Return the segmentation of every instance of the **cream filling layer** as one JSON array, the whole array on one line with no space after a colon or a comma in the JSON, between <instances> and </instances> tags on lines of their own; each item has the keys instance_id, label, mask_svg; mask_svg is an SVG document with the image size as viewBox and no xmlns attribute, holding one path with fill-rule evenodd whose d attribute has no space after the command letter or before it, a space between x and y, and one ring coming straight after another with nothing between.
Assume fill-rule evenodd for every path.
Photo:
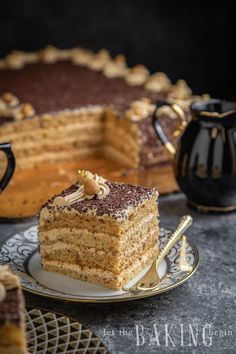
<instances>
[{"instance_id":1,"label":"cream filling layer","mask_svg":"<svg viewBox=\"0 0 236 354\"><path fill-rule=\"evenodd\" d=\"M18 160L22 166L32 165L32 166L38 163L45 161L51 162L63 160L68 161L66 160L71 160L76 157L80 157L89 156L93 155L95 152L99 151L98 147L83 147L85 148L77 149L71 149L68 151L61 151L60 153L56 152L48 152L35 156L29 156L18 158Z\"/></svg>"},{"instance_id":2,"label":"cream filling layer","mask_svg":"<svg viewBox=\"0 0 236 354\"><path fill-rule=\"evenodd\" d=\"M62 236L70 230L70 234L76 237L76 241L84 238L87 239L92 236L92 239L98 240L97 245L102 241L107 242L108 240L112 243L117 242L117 237L112 234L107 233L90 231L87 229L80 229L74 228L67 227L63 228L53 228L49 230L43 231L43 229L40 230L40 238L41 242L49 241L49 243L57 241ZM142 228L146 224L151 223L154 219L156 222L157 215L153 213L150 213L144 217L141 217L138 221L136 218L133 222L129 222L122 238L125 242L131 235L136 233L138 228Z\"/></svg>"},{"instance_id":3,"label":"cream filling layer","mask_svg":"<svg viewBox=\"0 0 236 354\"><path fill-rule=\"evenodd\" d=\"M24 167L35 166L35 161L39 162L54 159L42 150L50 150L58 149L60 138L61 136L61 144L71 144L76 146L85 145L89 148L93 132L99 131L101 135L101 139L96 138L98 142L97 150L91 151L90 156L100 149L107 156L111 157L130 167L137 167L139 160L139 151L138 128L124 122L120 122L120 117L113 116L106 111L103 107L85 107L84 109L63 111L37 117L31 121L23 122L19 125L14 124L3 126L0 135L0 139L13 141L13 150L15 147L18 163ZM80 153L72 155L70 151L63 155L63 151L57 151L57 160L66 160L84 155L80 148ZM124 145L118 143L117 139L112 136L118 134L118 140L121 135L124 142L124 133L127 143ZM19 160L18 155L23 158L25 153L27 161ZM42 152L39 148L34 149L34 146L40 144L40 138ZM114 145L113 148L103 147L107 143L109 145ZM82 136L86 131L88 134L88 139ZM35 156L33 160L28 158L30 154ZM28 141L27 152L25 146ZM73 150L73 145L68 150ZM88 155L86 150L84 157ZM126 133L129 129L130 134ZM115 127L112 128L112 122Z\"/></svg>"},{"instance_id":4,"label":"cream filling layer","mask_svg":"<svg viewBox=\"0 0 236 354\"><path fill-rule=\"evenodd\" d=\"M44 255L48 255L55 254L56 251L63 250L68 250L75 251L79 253L85 252L91 256L97 256L95 255L103 256L104 258L108 257L111 258L112 256L116 257L119 253L117 252L113 254L109 253L108 255L106 250L99 248L91 247L90 245L84 246L86 245L69 244L62 241L56 241L56 244L50 244L41 243L40 250L41 254ZM136 251L132 248L128 249L130 250L126 250L126 256L130 256L132 252ZM156 231L154 230L149 232L149 236L151 236L155 235ZM142 241L141 245L147 239L145 238L146 239L141 239ZM141 244L137 244L138 247Z\"/></svg>"},{"instance_id":5,"label":"cream filling layer","mask_svg":"<svg viewBox=\"0 0 236 354\"><path fill-rule=\"evenodd\" d=\"M100 147L103 140L101 134L97 134L94 136L87 136L85 137L81 136L79 140L77 137L70 137L64 138L58 137L58 139L53 140L43 139L37 142L24 142L24 147L22 150L22 143L18 142L14 144L14 152L20 156L25 153L33 154L35 152L41 153L42 149L45 149L49 153L51 149L53 152L57 151L61 151L62 145L63 143L67 148L73 148L78 147L87 148L91 147L96 146Z\"/></svg>"},{"instance_id":6,"label":"cream filling layer","mask_svg":"<svg viewBox=\"0 0 236 354\"><path fill-rule=\"evenodd\" d=\"M27 141L29 140L33 141L37 141L41 139L52 138L54 139L60 137L58 136L65 137L66 132L70 136L76 134L88 133L88 134L99 131L104 131L102 122L89 122L89 119L87 123L78 122L80 123L71 123L64 125L58 125L50 127L40 128L36 128L36 131L34 130L30 132L28 131L20 131L14 132L7 134L0 134L0 137L3 136L14 141L22 141L23 139Z\"/></svg>"},{"instance_id":7,"label":"cream filling layer","mask_svg":"<svg viewBox=\"0 0 236 354\"><path fill-rule=\"evenodd\" d=\"M91 280L90 276L92 276L92 279L102 279L109 280L117 282L122 282L123 279L127 280L131 276L135 276L142 268L145 265L152 262L154 258L157 254L157 250L155 246L153 249L149 249L144 255L132 263L130 267L127 269L122 270L119 274L114 273L114 272L101 269L97 268L93 268L85 266L83 268L78 265L75 265L64 262L52 261L43 260L43 266L52 266L56 268L58 272L65 270L72 273L71 276L73 277L83 275L89 278L87 280Z\"/></svg>"},{"instance_id":8,"label":"cream filling layer","mask_svg":"<svg viewBox=\"0 0 236 354\"><path fill-rule=\"evenodd\" d=\"M129 143L134 149L137 148L138 137L137 136L133 136L127 133L126 129L125 131L125 126L122 130L120 127L107 125L106 128L106 140L109 142L121 142L119 141L125 142L123 141L129 142ZM122 140L119 139L121 138Z\"/></svg>"},{"instance_id":9,"label":"cream filling layer","mask_svg":"<svg viewBox=\"0 0 236 354\"><path fill-rule=\"evenodd\" d=\"M131 157L127 156L127 153L120 151L111 146L105 145L103 149L104 155L111 159L115 159L116 160L122 164L129 167L135 168L138 166L139 160L139 155L138 153L135 157Z\"/></svg>"}]
</instances>

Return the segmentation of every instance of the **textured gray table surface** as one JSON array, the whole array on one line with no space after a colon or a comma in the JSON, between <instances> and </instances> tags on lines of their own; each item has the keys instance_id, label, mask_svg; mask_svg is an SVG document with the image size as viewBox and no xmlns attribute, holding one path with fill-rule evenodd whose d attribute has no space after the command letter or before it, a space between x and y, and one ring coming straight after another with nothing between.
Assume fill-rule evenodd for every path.
<instances>
[{"instance_id":1,"label":"textured gray table surface","mask_svg":"<svg viewBox=\"0 0 236 354\"><path fill-rule=\"evenodd\" d=\"M99 335L108 348L110 353L128 353L132 354L139 353L214 353L218 354L225 353L229 354L236 353L236 266L236 214L220 215L201 215L193 211L186 206L184 197L180 194L160 198L160 213L161 225L170 229L174 229L180 217L184 214L189 213L194 217L194 224L187 234L197 245L201 257L199 270L190 280L181 286L167 293L151 298L124 303L98 304L72 303L49 299L26 293L26 303L31 306L40 307L61 312L78 320ZM9 236L30 226L30 222L14 224L0 224L0 241Z\"/></svg>"}]
</instances>

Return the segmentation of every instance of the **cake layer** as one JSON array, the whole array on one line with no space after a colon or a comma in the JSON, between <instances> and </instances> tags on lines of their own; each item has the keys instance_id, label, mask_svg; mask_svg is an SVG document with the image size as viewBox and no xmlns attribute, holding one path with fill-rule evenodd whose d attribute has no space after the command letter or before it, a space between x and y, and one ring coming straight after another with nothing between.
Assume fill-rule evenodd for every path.
<instances>
[{"instance_id":1,"label":"cake layer","mask_svg":"<svg viewBox=\"0 0 236 354\"><path fill-rule=\"evenodd\" d=\"M110 143L110 142L122 139L122 143L123 142L129 143L132 147L132 148L137 149L137 143L139 139L139 134L140 132L138 128L137 130L137 124L136 124L125 118L124 117L122 118L116 115L116 114L109 111L105 115L105 127L106 141Z\"/></svg>"},{"instance_id":2,"label":"cake layer","mask_svg":"<svg viewBox=\"0 0 236 354\"><path fill-rule=\"evenodd\" d=\"M76 265L80 266L82 268L87 267L100 269L104 271L110 271L116 274L120 274L123 270L127 268L129 264L137 260L137 258L141 258L147 251L148 249L156 247L157 250L157 245L156 241L151 240L152 236L155 237L154 233L150 234L145 243L141 245L136 249L132 251L125 253L120 258L120 254L116 255L111 252L107 255L104 251L95 250L94 248L82 247L77 247L66 244L60 243L51 249L57 254L51 252L47 252L46 247L42 247L41 255L42 257L42 265L49 261L60 262L65 262L69 264Z\"/></svg>"},{"instance_id":3,"label":"cake layer","mask_svg":"<svg viewBox=\"0 0 236 354\"><path fill-rule=\"evenodd\" d=\"M81 133L88 133L99 130L103 131L103 116L100 117L101 113L89 113L89 110L86 117L86 120L84 120L84 112L82 115L78 114L73 114L73 118L69 120L68 116L65 116L65 122L59 119L60 115L51 116L46 121L43 117L39 120L37 125L33 124L34 119L28 122L27 126L23 125L20 131L13 125L10 130L8 125L2 126L1 131L1 135L7 136L9 139L18 138L18 139L37 140L41 138L45 138L50 137L55 138L59 135L60 136L73 134L75 130ZM37 134L28 134L33 129L37 129ZM49 124L49 119L50 121L53 124ZM31 127L31 129L27 128Z\"/></svg>"},{"instance_id":4,"label":"cake layer","mask_svg":"<svg viewBox=\"0 0 236 354\"><path fill-rule=\"evenodd\" d=\"M147 223L141 227L137 227L135 235L127 234L128 242L120 242L118 249L112 248L112 243L109 248L100 246L98 248L96 242L92 248L89 243L81 245L81 243L78 245L68 243L57 240L56 244L50 245L47 243L41 242L40 252L44 263L46 261L60 261L74 264L78 264L82 267L87 266L104 269L105 270L110 270L118 274L121 271L127 267L127 263L132 262L143 255L149 248L153 248L157 244L158 234L157 221L153 219L153 222ZM107 238L107 243L109 243L109 235L102 235Z\"/></svg>"},{"instance_id":5,"label":"cake layer","mask_svg":"<svg viewBox=\"0 0 236 354\"><path fill-rule=\"evenodd\" d=\"M126 284L143 270L147 265L151 264L153 260L157 255L157 248L155 247L151 249L139 259L132 263L120 274L116 274L112 272L102 270L97 268L93 268L85 267L82 268L78 265L73 265L65 262L45 261L44 265L44 269L47 271L60 273L76 279L93 282L93 283L100 284L113 289L122 289Z\"/></svg>"},{"instance_id":6,"label":"cake layer","mask_svg":"<svg viewBox=\"0 0 236 354\"><path fill-rule=\"evenodd\" d=\"M147 226L148 227L147 232L151 231L151 226L158 226L156 214L148 214L147 216L143 216L139 221L128 225L125 234L123 234L122 238L116 236L111 233L99 232L94 231L90 231L85 228L71 227L64 227L54 228L49 230L43 231L44 229L40 227L40 240L43 244L49 246L49 253L52 247L55 243L55 241L60 242L71 245L79 245L83 246L96 247L97 250L101 250L117 252L122 251L126 246L127 243L131 238L134 243L138 241L139 236L138 236L137 232L139 228Z\"/></svg>"},{"instance_id":7,"label":"cake layer","mask_svg":"<svg viewBox=\"0 0 236 354\"><path fill-rule=\"evenodd\" d=\"M134 159L130 158L126 153L123 153L120 151L111 146L105 146L103 150L104 154L107 158L112 159L125 166L131 168L136 168L139 160L138 156L136 159Z\"/></svg>"},{"instance_id":8,"label":"cake layer","mask_svg":"<svg viewBox=\"0 0 236 354\"><path fill-rule=\"evenodd\" d=\"M71 161L77 158L84 158L84 157L93 155L98 152L97 146L96 148L89 147L89 148L78 149L74 149L69 151L63 151L58 154L57 152L46 152L41 154L37 156L32 156L21 158L18 159L20 164L20 168L31 168L36 166L44 162L52 163L62 161Z\"/></svg>"},{"instance_id":9,"label":"cake layer","mask_svg":"<svg viewBox=\"0 0 236 354\"><path fill-rule=\"evenodd\" d=\"M53 216L53 222L40 223L39 229L40 249L43 264L49 261L57 261L62 262L66 261L72 264L76 264L82 267L88 266L112 271L118 273L127 266L127 262L134 261L150 248L157 244L158 236L158 227L157 214L156 195L151 200L145 201L131 212L127 220L122 223L113 223L107 218L97 218L93 216L70 215L62 212L56 216ZM113 229L109 226L113 225Z\"/></svg>"},{"instance_id":10,"label":"cake layer","mask_svg":"<svg viewBox=\"0 0 236 354\"><path fill-rule=\"evenodd\" d=\"M10 129L8 124L3 126L0 132L0 141L5 140L14 141L13 148L17 161L17 168L29 168L45 161L50 162L56 161L73 160L73 159L93 155L101 151L104 141L104 117L103 110L99 107L91 107L86 109L82 109L74 112L67 111L52 115L45 115L41 117L41 120L36 118L36 124L33 120L28 120L28 125L23 122L19 122L21 129L15 124L12 125L12 129ZM33 129L29 131L29 126Z\"/></svg>"},{"instance_id":11,"label":"cake layer","mask_svg":"<svg viewBox=\"0 0 236 354\"><path fill-rule=\"evenodd\" d=\"M54 153L60 156L61 150L63 154L66 151L61 149L61 146L67 146L67 153L71 150L78 149L82 156L82 151L86 151L85 152L91 148L94 151L91 153L98 151L101 146L101 142L102 136L97 134L92 141L87 137L87 141L86 143L77 139L76 136L72 137L53 140L48 141L44 140L31 143L25 142L23 150L20 143L14 147L14 152L18 158L23 158L29 156L34 156L39 157L45 153Z\"/></svg>"},{"instance_id":12,"label":"cake layer","mask_svg":"<svg viewBox=\"0 0 236 354\"><path fill-rule=\"evenodd\" d=\"M75 203L68 207L61 208L51 206L56 196L51 200L42 208L46 212L46 216L41 212L40 219L39 232L49 230L55 228L59 229L64 227L75 228L86 229L91 232L102 232L110 234L114 236L121 237L127 230L137 223L148 214L157 214L157 194L156 190L143 187L119 183L108 183L110 190L109 199L96 199L86 200L81 203ZM61 194L65 196L75 192L79 186L73 185Z\"/></svg>"},{"instance_id":13,"label":"cake layer","mask_svg":"<svg viewBox=\"0 0 236 354\"><path fill-rule=\"evenodd\" d=\"M56 132L58 131L54 129L44 129L44 132L40 132L39 128L37 131L38 132L37 136L34 134L30 134L27 132L16 133L8 135L6 135L8 141L15 140L14 147L15 152L20 149L18 148L26 149L26 147L33 149L37 149L37 144L45 147L50 148L50 146L57 146L59 141L64 144L70 148L70 141L76 146L80 146L85 145L85 147L94 144L94 143L102 145L103 144L104 136L103 131L101 127L96 127L88 129L87 130L83 127L80 129L73 128L73 124L69 126L73 129L67 136L66 131ZM24 143L24 146L21 145ZM52 135L50 136L50 132Z\"/></svg>"},{"instance_id":14,"label":"cake layer","mask_svg":"<svg viewBox=\"0 0 236 354\"><path fill-rule=\"evenodd\" d=\"M100 109L98 113L94 108L94 113L90 112L88 108L88 115L86 118L84 113L76 115L71 112L71 117L67 111L66 118L61 114L51 116L46 119L46 124L44 119L40 122L38 128L35 127L31 132L23 126L20 131L14 131L10 132L4 131L5 125L0 135L0 141L1 136L10 141L14 141L13 149L20 167L32 164L33 168L34 162L29 159L30 156L35 157L35 161L40 162L47 161L47 155L49 163L51 161L50 156L46 154L52 152L57 153L56 161L65 160L62 147L66 145L67 159L73 158L69 151L77 148L81 154L75 156L83 157L89 154L85 151L91 148L91 153L88 155L93 155L99 151L106 156L113 158L130 167L134 167L138 165L139 159L139 146L137 138L137 132L135 134L128 130L130 124L124 123L124 127L120 127L117 133L113 130L108 129L109 125L105 121ZM119 117L114 117L114 123L119 121ZM23 160L20 158L27 158L27 163ZM123 144L125 138L127 143ZM122 132L125 134L122 138ZM32 123L29 120L29 125ZM53 123L50 126L49 122Z\"/></svg>"}]
</instances>

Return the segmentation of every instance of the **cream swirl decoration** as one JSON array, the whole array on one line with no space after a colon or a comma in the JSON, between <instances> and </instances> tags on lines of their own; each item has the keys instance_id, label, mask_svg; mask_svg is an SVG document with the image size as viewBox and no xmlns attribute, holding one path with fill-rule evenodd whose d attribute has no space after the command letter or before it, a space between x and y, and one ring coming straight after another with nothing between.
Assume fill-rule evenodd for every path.
<instances>
[{"instance_id":1,"label":"cream swirl decoration","mask_svg":"<svg viewBox=\"0 0 236 354\"><path fill-rule=\"evenodd\" d=\"M109 60L111 61L107 62L103 70L104 75L109 78L122 77L124 77L125 76L128 69L126 64L125 57L122 55L118 55L113 59L115 60Z\"/></svg>"},{"instance_id":2,"label":"cream swirl decoration","mask_svg":"<svg viewBox=\"0 0 236 354\"><path fill-rule=\"evenodd\" d=\"M39 51L38 56L39 60L46 63L55 63L59 58L59 54L60 50L55 47L50 45L45 48Z\"/></svg>"},{"instance_id":3,"label":"cream swirl decoration","mask_svg":"<svg viewBox=\"0 0 236 354\"><path fill-rule=\"evenodd\" d=\"M104 49L102 49L96 54L92 55L90 59L88 61L87 66L91 69L95 70L96 71L102 70L105 66L105 65L111 61L111 59L110 55L108 51Z\"/></svg>"},{"instance_id":4,"label":"cream swirl decoration","mask_svg":"<svg viewBox=\"0 0 236 354\"><path fill-rule=\"evenodd\" d=\"M148 69L144 66L140 64L134 67L129 69L125 77L125 80L129 85L134 86L142 85L147 79L149 75L149 73Z\"/></svg>"},{"instance_id":5,"label":"cream swirl decoration","mask_svg":"<svg viewBox=\"0 0 236 354\"><path fill-rule=\"evenodd\" d=\"M19 287L19 281L17 277L12 273L10 271L8 266L4 265L5 266L0 266L0 302L4 301L4 300L6 297L7 291L14 289L18 287Z\"/></svg>"},{"instance_id":6,"label":"cream swirl decoration","mask_svg":"<svg viewBox=\"0 0 236 354\"><path fill-rule=\"evenodd\" d=\"M32 105L28 103L20 103L18 98L11 93L7 92L0 97L0 115L5 118L13 119L19 121L24 119L33 117L35 115L35 111Z\"/></svg>"},{"instance_id":7,"label":"cream swirl decoration","mask_svg":"<svg viewBox=\"0 0 236 354\"><path fill-rule=\"evenodd\" d=\"M192 91L184 80L178 80L176 84L172 86L169 93L168 94L168 99L178 99L182 100L190 98L192 94Z\"/></svg>"},{"instance_id":8,"label":"cream swirl decoration","mask_svg":"<svg viewBox=\"0 0 236 354\"><path fill-rule=\"evenodd\" d=\"M132 102L129 109L125 111L125 117L130 120L135 122L147 117L154 112L155 108L155 105L150 102L152 101L148 98L142 98L142 99L135 101Z\"/></svg>"},{"instance_id":9,"label":"cream swirl decoration","mask_svg":"<svg viewBox=\"0 0 236 354\"><path fill-rule=\"evenodd\" d=\"M144 87L148 90L154 92L160 92L167 91L169 90L171 86L171 82L165 73L161 72L158 72L150 76L149 77L146 82Z\"/></svg>"},{"instance_id":10,"label":"cream swirl decoration","mask_svg":"<svg viewBox=\"0 0 236 354\"><path fill-rule=\"evenodd\" d=\"M107 184L106 185L106 180L102 177L95 174L94 176L91 172L82 170L77 172L79 173L78 180L78 184L80 185L77 191L71 194L64 197L60 196L56 197L53 202L53 205L64 205L68 206L84 200L93 199L96 195L97 199L103 199L109 194L110 190Z\"/></svg>"}]
</instances>

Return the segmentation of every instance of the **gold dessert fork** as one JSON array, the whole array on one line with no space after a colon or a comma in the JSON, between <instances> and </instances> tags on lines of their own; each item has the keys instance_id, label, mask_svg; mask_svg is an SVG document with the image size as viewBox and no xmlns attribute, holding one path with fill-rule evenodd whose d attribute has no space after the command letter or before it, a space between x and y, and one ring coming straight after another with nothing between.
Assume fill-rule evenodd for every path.
<instances>
[{"instance_id":1,"label":"gold dessert fork","mask_svg":"<svg viewBox=\"0 0 236 354\"><path fill-rule=\"evenodd\" d=\"M184 234L182 237L182 243L180 253L179 264L181 271L188 272L190 272L191 271L193 267L190 265L188 263L186 259L186 237Z\"/></svg>"},{"instance_id":2,"label":"gold dessert fork","mask_svg":"<svg viewBox=\"0 0 236 354\"><path fill-rule=\"evenodd\" d=\"M181 219L179 224L176 229L171 236L166 244L160 252L158 256L152 264L152 265L146 274L138 281L132 286L128 288L124 287L123 290L126 291L133 291L131 292L140 291L147 291L154 290L158 287L161 280L158 273L158 267L161 262L164 258L169 252L173 246L183 234L192 224L192 217L189 215L184 215Z\"/></svg>"}]
</instances>

